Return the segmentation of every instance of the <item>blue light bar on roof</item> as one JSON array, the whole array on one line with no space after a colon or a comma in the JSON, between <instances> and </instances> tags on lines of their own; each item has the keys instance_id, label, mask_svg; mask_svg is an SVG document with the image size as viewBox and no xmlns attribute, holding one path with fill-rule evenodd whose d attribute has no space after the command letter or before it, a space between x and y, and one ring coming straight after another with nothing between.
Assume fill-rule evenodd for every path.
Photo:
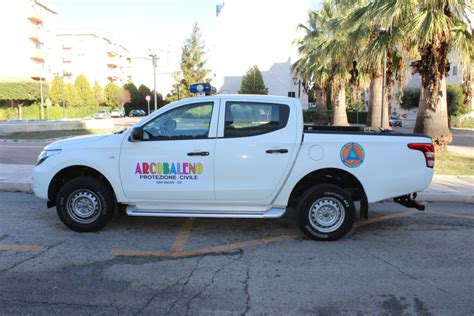
<instances>
[{"instance_id":1,"label":"blue light bar on roof","mask_svg":"<svg viewBox=\"0 0 474 316\"><path fill-rule=\"evenodd\" d=\"M194 84L190 85L189 91L192 93L195 93L201 95L211 95L216 93L216 88L210 85L212 84L208 83L197 83L199 84Z\"/></svg>"}]
</instances>

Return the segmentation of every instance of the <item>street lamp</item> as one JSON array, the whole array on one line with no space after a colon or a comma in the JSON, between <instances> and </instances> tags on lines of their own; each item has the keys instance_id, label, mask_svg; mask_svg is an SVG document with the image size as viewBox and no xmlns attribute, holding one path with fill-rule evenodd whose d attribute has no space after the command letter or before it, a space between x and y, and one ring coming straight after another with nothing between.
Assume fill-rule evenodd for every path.
<instances>
[{"instance_id":1,"label":"street lamp","mask_svg":"<svg viewBox=\"0 0 474 316\"><path fill-rule=\"evenodd\" d=\"M300 98L301 92L301 83L302 83L301 79L297 78L292 78L293 80L294 85L298 85L298 98Z\"/></svg>"},{"instance_id":2,"label":"street lamp","mask_svg":"<svg viewBox=\"0 0 474 316\"><path fill-rule=\"evenodd\" d=\"M157 60L159 59L156 54L157 53L150 53L149 55L151 58L153 66L154 82L154 104L155 112L157 109L157 95L156 80L156 76Z\"/></svg>"},{"instance_id":3,"label":"street lamp","mask_svg":"<svg viewBox=\"0 0 474 316\"><path fill-rule=\"evenodd\" d=\"M134 57L134 59L144 59L150 61L152 61L153 68L154 84L154 104L155 112L157 109L157 95L156 80L156 76L157 60L160 58L155 54L157 53L152 53L150 49L149 59L148 57Z\"/></svg>"}]
</instances>

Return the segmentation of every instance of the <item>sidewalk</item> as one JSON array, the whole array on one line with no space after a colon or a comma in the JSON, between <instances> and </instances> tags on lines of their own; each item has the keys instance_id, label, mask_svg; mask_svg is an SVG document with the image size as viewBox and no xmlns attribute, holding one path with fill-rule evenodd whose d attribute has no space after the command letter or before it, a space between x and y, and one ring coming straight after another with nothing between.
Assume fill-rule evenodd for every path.
<instances>
[{"instance_id":1,"label":"sidewalk","mask_svg":"<svg viewBox=\"0 0 474 316\"><path fill-rule=\"evenodd\" d=\"M419 192L417 200L421 202L446 202L469 203L474 204L474 176L450 176L436 175L431 184L426 190ZM15 192L32 192L31 176L34 166L30 165L22 165L0 164L0 191Z\"/></svg>"}]
</instances>

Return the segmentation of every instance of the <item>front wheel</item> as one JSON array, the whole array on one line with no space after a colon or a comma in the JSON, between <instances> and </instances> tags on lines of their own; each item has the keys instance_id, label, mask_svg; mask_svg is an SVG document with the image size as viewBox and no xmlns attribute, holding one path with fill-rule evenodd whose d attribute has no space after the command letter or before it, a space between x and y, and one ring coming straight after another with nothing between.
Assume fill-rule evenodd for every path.
<instances>
[{"instance_id":1,"label":"front wheel","mask_svg":"<svg viewBox=\"0 0 474 316\"><path fill-rule=\"evenodd\" d=\"M310 238L316 240L336 240L344 236L352 227L354 219L355 207L353 201L348 193L338 186L330 184L321 184L308 189L299 200L297 208L299 225L304 234Z\"/></svg>"},{"instance_id":2,"label":"front wheel","mask_svg":"<svg viewBox=\"0 0 474 316\"><path fill-rule=\"evenodd\" d=\"M58 194L56 203L57 207L57 212L60 219L66 226L75 231L82 232L91 232L98 231L108 223L112 217L115 209L116 203L115 197L110 186L96 178L87 176L80 176L69 181L62 187Z\"/></svg>"}]
</instances>

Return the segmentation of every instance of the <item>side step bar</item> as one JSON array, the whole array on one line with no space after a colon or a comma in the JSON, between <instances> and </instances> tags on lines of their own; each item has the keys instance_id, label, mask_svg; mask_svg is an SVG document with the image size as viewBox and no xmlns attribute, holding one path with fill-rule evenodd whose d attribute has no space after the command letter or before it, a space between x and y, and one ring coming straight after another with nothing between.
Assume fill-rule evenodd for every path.
<instances>
[{"instance_id":1,"label":"side step bar","mask_svg":"<svg viewBox=\"0 0 474 316\"><path fill-rule=\"evenodd\" d=\"M174 217L219 218L278 218L283 216L286 210L285 208L272 208L266 211L188 211L166 210L138 209L134 206L127 206L126 210L127 216L135 216L158 217Z\"/></svg>"}]
</instances>

